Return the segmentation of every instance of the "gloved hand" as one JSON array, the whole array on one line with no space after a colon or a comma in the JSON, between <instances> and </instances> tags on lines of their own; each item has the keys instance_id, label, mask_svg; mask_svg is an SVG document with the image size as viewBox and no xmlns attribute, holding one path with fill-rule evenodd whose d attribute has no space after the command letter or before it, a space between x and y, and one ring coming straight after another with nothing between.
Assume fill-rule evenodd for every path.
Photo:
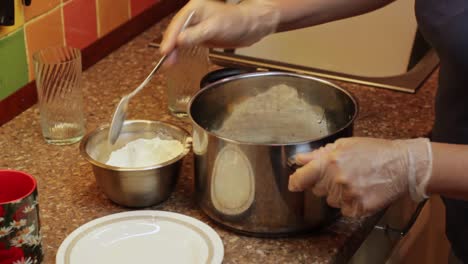
<instances>
[{"instance_id":1,"label":"gloved hand","mask_svg":"<svg viewBox=\"0 0 468 264\"><path fill-rule=\"evenodd\" d=\"M183 46L202 44L213 47L237 47L250 45L267 35L274 32L279 22L279 11L272 0L246 0L238 4L227 4L219 1L207 0L190 0L176 15L171 22L164 36L161 46L161 52L166 55L178 45ZM195 11L191 24L184 32L180 32L186 18L194 9Z\"/></svg>"},{"instance_id":2,"label":"gloved hand","mask_svg":"<svg viewBox=\"0 0 468 264\"><path fill-rule=\"evenodd\" d=\"M309 188L318 196L327 196L327 201L330 206L341 208L342 213L347 216L369 216L388 206L403 194L409 192L413 200L420 201L427 197L425 191L426 186L432 174L432 151L430 141L424 138L401 140L390 140L370 138L359 138L355 137L340 139L319 149L310 153L296 155L296 164L306 164L289 177L289 187L290 191L302 191Z\"/></svg>"}]
</instances>

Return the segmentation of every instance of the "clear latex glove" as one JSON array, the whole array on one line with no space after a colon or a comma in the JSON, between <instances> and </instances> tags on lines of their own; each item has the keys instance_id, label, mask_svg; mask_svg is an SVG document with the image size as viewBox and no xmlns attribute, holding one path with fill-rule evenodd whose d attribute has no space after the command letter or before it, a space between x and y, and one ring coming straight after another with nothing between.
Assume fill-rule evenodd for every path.
<instances>
[{"instance_id":1,"label":"clear latex glove","mask_svg":"<svg viewBox=\"0 0 468 264\"><path fill-rule=\"evenodd\" d=\"M403 140L390 140L370 138L355 138L343 138L318 150L310 153L296 155L296 163L305 165L297 170L289 179L289 190L294 191L301 191L311 188L314 193L319 196L327 196L327 201L330 206L341 208L342 213L347 216L368 216L388 206L403 194L409 192L414 201L420 201L427 197L425 193L426 186L432 173L432 154L431 145L428 139L423 138Z\"/></svg>"},{"instance_id":2,"label":"clear latex glove","mask_svg":"<svg viewBox=\"0 0 468 264\"><path fill-rule=\"evenodd\" d=\"M220 1L206 0L190 0L176 15L171 22L164 36L161 46L161 53L167 54L178 45L185 46L202 44L213 47L237 47L250 45L258 41L265 36L274 32L279 22L279 12L273 0L247 0L243 1L239 4L227 4ZM194 10L196 10L191 24L182 34L180 31L184 22L187 17Z\"/></svg>"}]
</instances>

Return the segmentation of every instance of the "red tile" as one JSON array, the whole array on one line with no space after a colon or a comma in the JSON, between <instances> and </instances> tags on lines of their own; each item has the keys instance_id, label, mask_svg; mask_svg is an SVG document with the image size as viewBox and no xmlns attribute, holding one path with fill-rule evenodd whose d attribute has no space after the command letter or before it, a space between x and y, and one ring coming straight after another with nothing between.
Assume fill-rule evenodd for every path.
<instances>
[{"instance_id":1,"label":"red tile","mask_svg":"<svg viewBox=\"0 0 468 264\"><path fill-rule=\"evenodd\" d=\"M88 46L96 40L98 36L97 29L96 4L96 0L75 0L65 3L63 10L64 14L65 36L67 45L82 49Z\"/></svg>"},{"instance_id":2,"label":"red tile","mask_svg":"<svg viewBox=\"0 0 468 264\"><path fill-rule=\"evenodd\" d=\"M131 11L132 17L134 17L141 13L145 10L147 9L158 2L160 1L158 0L131 0Z\"/></svg>"}]
</instances>

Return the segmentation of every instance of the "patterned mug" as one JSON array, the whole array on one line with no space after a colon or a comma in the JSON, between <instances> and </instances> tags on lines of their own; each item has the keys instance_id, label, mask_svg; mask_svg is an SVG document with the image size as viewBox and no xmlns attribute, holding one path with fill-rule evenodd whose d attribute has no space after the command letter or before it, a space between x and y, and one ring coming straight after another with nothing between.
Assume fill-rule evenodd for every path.
<instances>
[{"instance_id":1,"label":"patterned mug","mask_svg":"<svg viewBox=\"0 0 468 264\"><path fill-rule=\"evenodd\" d=\"M0 264L33 264L42 262L43 256L40 231L39 210L37 200L37 185L36 181L32 176L20 171L8 170L0 170Z\"/></svg>"}]
</instances>

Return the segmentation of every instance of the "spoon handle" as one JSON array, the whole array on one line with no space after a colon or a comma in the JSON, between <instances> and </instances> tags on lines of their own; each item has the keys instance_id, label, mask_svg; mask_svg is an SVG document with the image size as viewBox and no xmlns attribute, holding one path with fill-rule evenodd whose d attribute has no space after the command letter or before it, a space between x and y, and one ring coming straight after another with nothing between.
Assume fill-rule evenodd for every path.
<instances>
[{"instance_id":1,"label":"spoon handle","mask_svg":"<svg viewBox=\"0 0 468 264\"><path fill-rule=\"evenodd\" d=\"M129 100L132 97L145 87L152 78L156 72L164 62L166 60L167 56L165 55L163 55L157 64L146 78L135 90L128 95Z\"/></svg>"},{"instance_id":2,"label":"spoon handle","mask_svg":"<svg viewBox=\"0 0 468 264\"><path fill-rule=\"evenodd\" d=\"M168 56L167 55L163 55L160 59L159 61L147 77L135 90L128 95L129 100L132 97L145 87L152 78L154 75L164 62ZM189 24L192 18L195 13L195 10L191 12L185 21L182 27L181 32L184 31Z\"/></svg>"}]
</instances>

